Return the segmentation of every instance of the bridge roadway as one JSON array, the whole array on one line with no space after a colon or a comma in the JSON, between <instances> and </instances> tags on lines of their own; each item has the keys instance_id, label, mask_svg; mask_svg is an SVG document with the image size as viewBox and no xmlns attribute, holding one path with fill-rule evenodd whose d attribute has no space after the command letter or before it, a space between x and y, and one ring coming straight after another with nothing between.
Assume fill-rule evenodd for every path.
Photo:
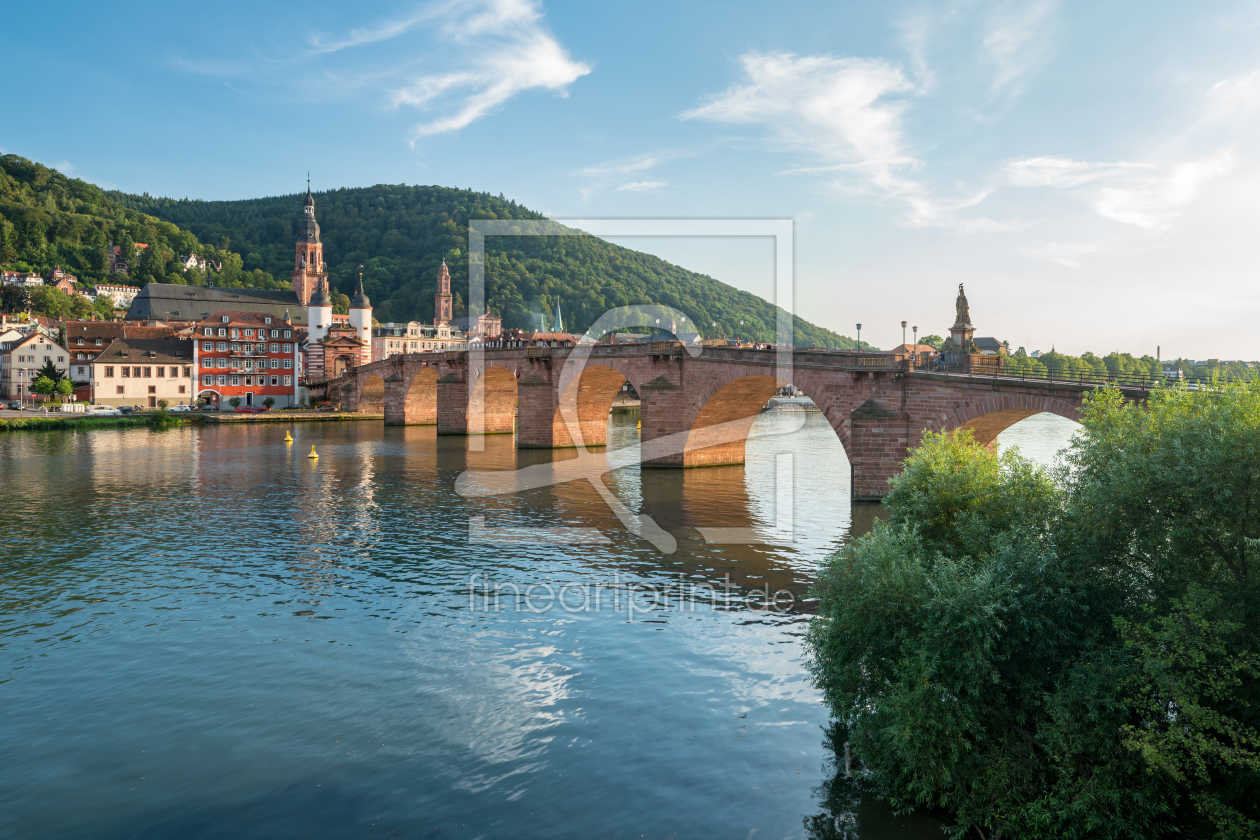
<instances>
[{"instance_id":1,"label":"bridge roadway","mask_svg":"<svg viewBox=\"0 0 1260 840\"><path fill-rule=\"evenodd\" d=\"M888 482L926 430L972 429L977 441L988 446L1011 424L1042 411L1078 420L1084 396L1097 385L1064 381L1024 380L1014 376L910 371L908 356L889 353L729 348L685 348L678 342L625 345L587 345L574 348L531 347L404 354L355 368L328 383L328 399L343 410L384 414L386 424L436 424L438 434L515 434L518 448L550 448L606 445L607 419L613 400L626 381L640 394L643 467L690 467L743 463L746 437L756 415L775 391L790 383L813 400L828 420L851 461L853 499L874 500L885 496ZM1127 399L1143 400L1148 391L1135 386L1124 389Z\"/></svg>"}]
</instances>

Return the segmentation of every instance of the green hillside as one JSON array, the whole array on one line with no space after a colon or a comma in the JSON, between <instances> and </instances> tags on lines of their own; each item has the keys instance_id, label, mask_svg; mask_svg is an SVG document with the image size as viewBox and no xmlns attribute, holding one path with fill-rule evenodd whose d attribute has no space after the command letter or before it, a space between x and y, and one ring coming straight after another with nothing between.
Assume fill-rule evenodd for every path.
<instances>
[{"instance_id":1,"label":"green hillside","mask_svg":"<svg viewBox=\"0 0 1260 840\"><path fill-rule=\"evenodd\" d=\"M97 187L16 155L0 155L0 268L43 273L58 265L78 276L81 284L112 281L136 286L151 281L174 283L204 283L199 271L183 272L174 257L193 252L222 264L221 285L277 288L274 278L261 271L243 271L240 256L215 243L204 243L190 231L115 201ZM110 242L129 250L138 242L151 246L131 259L131 276L109 276L106 249ZM280 287L288 286L286 270Z\"/></svg>"},{"instance_id":2,"label":"green hillside","mask_svg":"<svg viewBox=\"0 0 1260 840\"><path fill-rule=\"evenodd\" d=\"M550 314L559 301L567 330L584 330L605 311L618 306L653 303L674 306L700 325L719 324L705 332L772 342L775 322L775 307L758 297L660 259L587 236L573 237L494 237L487 240L486 293L489 310L503 317L505 327L537 328L550 326ZM540 215L500 196L437 186L378 185L316 193L316 212L334 291L352 295L360 264L364 266L365 286L378 321L432 320L436 272L444 257L450 267L457 316L467 314L467 219L544 219ZM112 193L107 196L122 206L174 223L201 239L243 254L243 268L284 279L292 269L295 234L302 212L303 194L214 203ZM853 347L854 341L797 318L797 346Z\"/></svg>"}]
</instances>

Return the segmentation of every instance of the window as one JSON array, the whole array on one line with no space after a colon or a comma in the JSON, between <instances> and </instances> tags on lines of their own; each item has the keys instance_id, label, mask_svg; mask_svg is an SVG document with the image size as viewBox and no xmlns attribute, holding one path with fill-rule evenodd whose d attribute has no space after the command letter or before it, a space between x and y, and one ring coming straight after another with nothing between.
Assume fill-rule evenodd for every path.
<instances>
[{"instance_id":1,"label":"window","mask_svg":"<svg viewBox=\"0 0 1260 840\"><path fill-rule=\"evenodd\" d=\"M84 346L85 343L83 338L79 337L76 342L77 346Z\"/></svg>"},{"instance_id":2,"label":"window","mask_svg":"<svg viewBox=\"0 0 1260 840\"><path fill-rule=\"evenodd\" d=\"M202 382L204 386L210 386L214 384L214 377L211 375L206 375L202 377Z\"/></svg>"},{"instance_id":3,"label":"window","mask_svg":"<svg viewBox=\"0 0 1260 840\"><path fill-rule=\"evenodd\" d=\"M152 385L148 386L148 393L151 394L156 394L156 386Z\"/></svg>"},{"instance_id":4,"label":"window","mask_svg":"<svg viewBox=\"0 0 1260 840\"><path fill-rule=\"evenodd\" d=\"M217 361L217 367L227 368L229 365L229 360L225 357L220 357Z\"/></svg>"},{"instance_id":5,"label":"window","mask_svg":"<svg viewBox=\"0 0 1260 840\"><path fill-rule=\"evenodd\" d=\"M284 369L292 369L292 359L283 359L283 365Z\"/></svg>"},{"instance_id":6,"label":"window","mask_svg":"<svg viewBox=\"0 0 1260 840\"><path fill-rule=\"evenodd\" d=\"M239 352L242 346L238 343L233 342L230 347L231 352Z\"/></svg>"},{"instance_id":7,"label":"window","mask_svg":"<svg viewBox=\"0 0 1260 840\"><path fill-rule=\"evenodd\" d=\"M218 342L217 347L217 352L228 352L228 342Z\"/></svg>"},{"instance_id":8,"label":"window","mask_svg":"<svg viewBox=\"0 0 1260 840\"><path fill-rule=\"evenodd\" d=\"M120 395L124 394L124 386L120 385L119 385L117 386L116 387L116 394Z\"/></svg>"},{"instance_id":9,"label":"window","mask_svg":"<svg viewBox=\"0 0 1260 840\"><path fill-rule=\"evenodd\" d=\"M271 318L269 317L265 317L264 321L267 325L271 324Z\"/></svg>"},{"instance_id":10,"label":"window","mask_svg":"<svg viewBox=\"0 0 1260 840\"><path fill-rule=\"evenodd\" d=\"M245 329L244 331L244 335L252 338L254 333L253 329Z\"/></svg>"},{"instance_id":11,"label":"window","mask_svg":"<svg viewBox=\"0 0 1260 840\"><path fill-rule=\"evenodd\" d=\"M144 378L152 378L152 368L147 366L143 368L143 374Z\"/></svg>"},{"instance_id":12,"label":"window","mask_svg":"<svg viewBox=\"0 0 1260 840\"><path fill-rule=\"evenodd\" d=\"M236 369L239 369L241 360L238 358L231 358L229 361L229 367Z\"/></svg>"},{"instance_id":13,"label":"window","mask_svg":"<svg viewBox=\"0 0 1260 840\"><path fill-rule=\"evenodd\" d=\"M253 377L247 375L244 380L244 384L247 386L253 386Z\"/></svg>"},{"instance_id":14,"label":"window","mask_svg":"<svg viewBox=\"0 0 1260 840\"><path fill-rule=\"evenodd\" d=\"M284 338L291 338L291 330L285 329L283 335Z\"/></svg>"},{"instance_id":15,"label":"window","mask_svg":"<svg viewBox=\"0 0 1260 840\"><path fill-rule=\"evenodd\" d=\"M232 328L230 331L230 337L237 340L240 336L240 331L236 328Z\"/></svg>"},{"instance_id":16,"label":"window","mask_svg":"<svg viewBox=\"0 0 1260 840\"><path fill-rule=\"evenodd\" d=\"M95 341L96 346L102 346L103 343L101 338L96 338Z\"/></svg>"},{"instance_id":17,"label":"window","mask_svg":"<svg viewBox=\"0 0 1260 840\"><path fill-rule=\"evenodd\" d=\"M204 341L203 344L202 349L207 352L213 352L215 347L215 343L210 341Z\"/></svg>"},{"instance_id":18,"label":"window","mask_svg":"<svg viewBox=\"0 0 1260 840\"><path fill-rule=\"evenodd\" d=\"M283 352L287 354L292 352L293 344L283 344Z\"/></svg>"},{"instance_id":19,"label":"window","mask_svg":"<svg viewBox=\"0 0 1260 840\"><path fill-rule=\"evenodd\" d=\"M273 369L278 369L280 365L280 360L274 358L270 360L270 367Z\"/></svg>"},{"instance_id":20,"label":"window","mask_svg":"<svg viewBox=\"0 0 1260 840\"><path fill-rule=\"evenodd\" d=\"M213 336L214 332L213 328L207 326L204 330L204 336Z\"/></svg>"},{"instance_id":21,"label":"window","mask_svg":"<svg viewBox=\"0 0 1260 840\"><path fill-rule=\"evenodd\" d=\"M114 366L105 366L104 369L104 377L109 378L114 378Z\"/></svg>"},{"instance_id":22,"label":"window","mask_svg":"<svg viewBox=\"0 0 1260 840\"><path fill-rule=\"evenodd\" d=\"M227 383L227 377L224 375L219 375L217 378L219 386L225 386Z\"/></svg>"},{"instance_id":23,"label":"window","mask_svg":"<svg viewBox=\"0 0 1260 840\"><path fill-rule=\"evenodd\" d=\"M121 369L121 374L124 379L130 377L130 371L131 371L130 367L124 366Z\"/></svg>"},{"instance_id":24,"label":"window","mask_svg":"<svg viewBox=\"0 0 1260 840\"><path fill-rule=\"evenodd\" d=\"M77 372L79 376L82 376L86 374L86 370L85 367L81 366L77 368Z\"/></svg>"},{"instance_id":25,"label":"window","mask_svg":"<svg viewBox=\"0 0 1260 840\"><path fill-rule=\"evenodd\" d=\"M270 332L271 338L275 338L279 337L279 330L273 328ZM270 323L269 319L267 323Z\"/></svg>"},{"instance_id":26,"label":"window","mask_svg":"<svg viewBox=\"0 0 1260 840\"><path fill-rule=\"evenodd\" d=\"M292 377L287 375L284 378L284 386L291 386L292 382Z\"/></svg>"},{"instance_id":27,"label":"window","mask_svg":"<svg viewBox=\"0 0 1260 840\"><path fill-rule=\"evenodd\" d=\"M186 392L186 386L182 384L178 386L178 393L181 394L185 394Z\"/></svg>"},{"instance_id":28,"label":"window","mask_svg":"<svg viewBox=\"0 0 1260 840\"><path fill-rule=\"evenodd\" d=\"M274 343L270 345L270 353L276 353L280 352L280 345Z\"/></svg>"},{"instance_id":29,"label":"window","mask_svg":"<svg viewBox=\"0 0 1260 840\"><path fill-rule=\"evenodd\" d=\"M132 374L133 378L140 378L142 374L141 373L141 367L132 367Z\"/></svg>"},{"instance_id":30,"label":"window","mask_svg":"<svg viewBox=\"0 0 1260 840\"><path fill-rule=\"evenodd\" d=\"M184 366L183 371L184 378L192 378L192 366Z\"/></svg>"},{"instance_id":31,"label":"window","mask_svg":"<svg viewBox=\"0 0 1260 840\"><path fill-rule=\"evenodd\" d=\"M165 367L157 367L156 374L157 378L165 378Z\"/></svg>"},{"instance_id":32,"label":"window","mask_svg":"<svg viewBox=\"0 0 1260 840\"><path fill-rule=\"evenodd\" d=\"M240 377L235 375L231 377L230 385L234 386L238 386L240 383Z\"/></svg>"},{"instance_id":33,"label":"window","mask_svg":"<svg viewBox=\"0 0 1260 840\"><path fill-rule=\"evenodd\" d=\"M227 335L227 330L223 328L219 328L218 331L218 336L221 337L226 337Z\"/></svg>"},{"instance_id":34,"label":"window","mask_svg":"<svg viewBox=\"0 0 1260 840\"><path fill-rule=\"evenodd\" d=\"M230 319L229 316L225 315L220 317L222 318L221 319L222 323L228 323ZM219 333L222 334L222 332Z\"/></svg>"},{"instance_id":35,"label":"window","mask_svg":"<svg viewBox=\"0 0 1260 840\"><path fill-rule=\"evenodd\" d=\"M64 363L65 361L65 357L59 355L57 359L58 363Z\"/></svg>"},{"instance_id":36,"label":"window","mask_svg":"<svg viewBox=\"0 0 1260 840\"><path fill-rule=\"evenodd\" d=\"M212 368L214 365L214 359L206 357L201 358L201 366L205 368Z\"/></svg>"}]
</instances>

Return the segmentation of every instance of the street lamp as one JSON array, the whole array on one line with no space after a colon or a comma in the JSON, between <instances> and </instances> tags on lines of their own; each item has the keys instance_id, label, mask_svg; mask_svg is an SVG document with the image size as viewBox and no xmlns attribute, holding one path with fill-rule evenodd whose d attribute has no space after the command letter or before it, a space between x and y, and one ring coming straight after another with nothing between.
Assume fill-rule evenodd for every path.
<instances>
[{"instance_id":1,"label":"street lamp","mask_svg":"<svg viewBox=\"0 0 1260 840\"><path fill-rule=\"evenodd\" d=\"M917 339L917 326L913 326L912 329L914 337L914 345L911 363L911 368L914 369L917 367L917 350L918 346Z\"/></svg>"},{"instance_id":2,"label":"street lamp","mask_svg":"<svg viewBox=\"0 0 1260 840\"><path fill-rule=\"evenodd\" d=\"M857 334L857 342L858 346L856 347L857 352L861 352L860 342L861 344L860 335L862 326L860 322L856 324Z\"/></svg>"},{"instance_id":3,"label":"street lamp","mask_svg":"<svg viewBox=\"0 0 1260 840\"><path fill-rule=\"evenodd\" d=\"M907 325L907 321L903 320L901 323L901 327L903 331L903 347L907 346L906 345L906 340L905 332Z\"/></svg>"}]
</instances>

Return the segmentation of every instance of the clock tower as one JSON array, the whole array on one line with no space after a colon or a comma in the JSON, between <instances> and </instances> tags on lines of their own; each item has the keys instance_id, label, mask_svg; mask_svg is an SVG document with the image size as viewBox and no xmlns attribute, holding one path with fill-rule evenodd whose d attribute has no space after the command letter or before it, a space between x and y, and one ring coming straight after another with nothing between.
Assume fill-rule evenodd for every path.
<instances>
[{"instance_id":1,"label":"clock tower","mask_svg":"<svg viewBox=\"0 0 1260 840\"><path fill-rule=\"evenodd\" d=\"M291 278L292 287L300 306L307 306L312 296L327 276L326 266L324 262L319 226L315 219L314 202L308 179L308 190L304 205L304 214L299 230L295 251L295 263Z\"/></svg>"}]
</instances>

